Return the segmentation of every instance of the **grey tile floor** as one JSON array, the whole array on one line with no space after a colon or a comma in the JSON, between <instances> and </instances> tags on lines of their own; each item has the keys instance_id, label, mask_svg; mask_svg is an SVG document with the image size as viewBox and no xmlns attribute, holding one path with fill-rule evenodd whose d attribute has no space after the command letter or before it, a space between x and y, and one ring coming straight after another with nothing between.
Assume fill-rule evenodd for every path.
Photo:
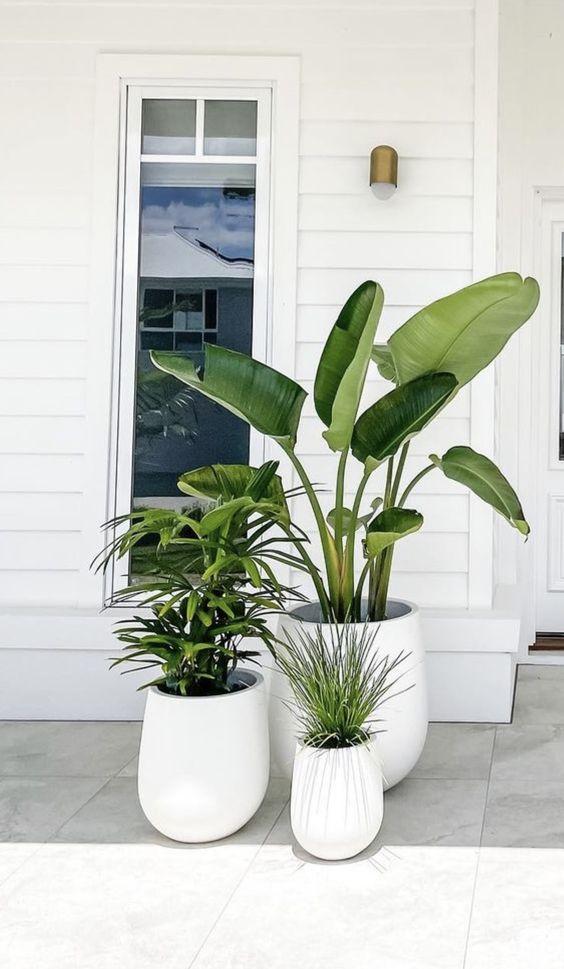
<instances>
[{"instance_id":1,"label":"grey tile floor","mask_svg":"<svg viewBox=\"0 0 564 969\"><path fill-rule=\"evenodd\" d=\"M329 865L315 862L293 844L288 815L288 784L274 778L258 815L232 838L207 846L182 846L169 841L150 828L139 807L136 792L136 758L141 725L134 723L0 723L0 952L2 969L144 969L159 964L171 969L280 969L299 965L303 969L412 969L497 969L529 967L534 958L544 969L561 968L564 943L564 668L526 666L519 670L514 721L511 725L431 724L424 754L411 776L386 795L384 823L376 842L356 861Z\"/></svg>"}]
</instances>

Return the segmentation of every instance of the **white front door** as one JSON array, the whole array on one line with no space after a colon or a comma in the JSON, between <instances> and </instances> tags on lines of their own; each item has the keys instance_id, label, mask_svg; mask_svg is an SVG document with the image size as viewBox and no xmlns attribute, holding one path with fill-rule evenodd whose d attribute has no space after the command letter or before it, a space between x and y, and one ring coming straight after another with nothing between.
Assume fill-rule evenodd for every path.
<instances>
[{"instance_id":1,"label":"white front door","mask_svg":"<svg viewBox=\"0 0 564 969\"><path fill-rule=\"evenodd\" d=\"M536 595L536 634L564 633L564 322L563 309L564 199L546 201L542 208L541 223L538 228L541 299L536 352L533 356L533 407L531 416L533 449L531 459L536 462L536 509L532 539L535 547Z\"/></svg>"}]
</instances>

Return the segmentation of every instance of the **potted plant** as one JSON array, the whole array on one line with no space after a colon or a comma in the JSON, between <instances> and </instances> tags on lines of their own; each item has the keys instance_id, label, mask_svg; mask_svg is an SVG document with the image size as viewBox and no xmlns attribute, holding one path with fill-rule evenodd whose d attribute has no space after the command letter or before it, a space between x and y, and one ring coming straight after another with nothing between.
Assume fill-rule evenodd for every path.
<instances>
[{"instance_id":1,"label":"potted plant","mask_svg":"<svg viewBox=\"0 0 564 969\"><path fill-rule=\"evenodd\" d=\"M288 508L275 462L268 462L257 470L243 466L211 466L183 474L178 487L193 498L206 497L207 507L181 512L153 508L139 510L108 523L108 528L118 531L102 554L99 567L143 549L137 561L143 572L116 594L117 604L140 606L139 613L118 623L117 636L125 651L112 665L127 664L128 670L154 668L159 674L144 686L148 691L140 748L138 782L140 803L149 821L166 836L183 842L201 842L225 837L248 822L263 800L269 776L269 744L266 694L262 673L248 667L260 653L252 647L257 641L272 649L274 637L267 621L292 591L278 583L270 563L286 553L271 530L276 523L288 524Z\"/></svg>"},{"instance_id":2,"label":"potted plant","mask_svg":"<svg viewBox=\"0 0 564 969\"><path fill-rule=\"evenodd\" d=\"M366 625L360 631L355 624L331 625L325 631L320 625L295 631L277 651L277 662L289 682L293 698L291 704L298 728L291 796L291 823L296 840L311 854L324 859L336 860L355 856L372 842L379 830L383 816L383 776L375 736L380 729L379 713L382 702L409 690L409 685L402 686L404 673L399 669L408 657L403 652L392 659L379 654L376 632Z\"/></svg>"},{"instance_id":3,"label":"potted plant","mask_svg":"<svg viewBox=\"0 0 564 969\"><path fill-rule=\"evenodd\" d=\"M493 461L465 445L451 448L443 455L430 454L428 462L406 477L410 443L470 380L494 360L506 343L534 312L539 296L537 281L507 272L470 285L425 307L400 326L383 345L374 342L385 295L377 282L367 281L357 288L344 305L322 351L315 380L314 401L327 446L339 456L334 489L334 506L326 518L314 486L294 449L306 392L295 381L249 356L207 345L204 367L198 371L189 359L173 353L152 352L153 364L232 411L278 442L293 466L310 503L318 531L323 560L322 573L317 571L301 538L295 545L311 575L317 599L284 623L348 621L381 623L379 648L394 656L407 648L411 654L415 688L392 703L386 713L388 728L380 743L385 775L390 786L407 774L417 760L425 740L427 721L423 652L416 609L410 604L387 598L395 544L422 528L423 516L408 504L414 488L427 474L438 471L466 486L525 536L530 530L515 492ZM391 386L390 391L358 414L371 359ZM345 505L347 467L351 455L362 467L351 508ZM287 724L277 730L281 761L290 763L293 743ZM362 506L367 484L376 473L382 493L367 507ZM364 556L357 567L359 548Z\"/></svg>"}]
</instances>

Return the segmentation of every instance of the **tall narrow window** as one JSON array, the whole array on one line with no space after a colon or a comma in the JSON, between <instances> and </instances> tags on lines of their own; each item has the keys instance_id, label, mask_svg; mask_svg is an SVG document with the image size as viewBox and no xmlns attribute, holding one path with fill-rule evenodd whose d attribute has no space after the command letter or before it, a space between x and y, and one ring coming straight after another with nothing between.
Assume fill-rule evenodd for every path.
<instances>
[{"instance_id":1,"label":"tall narrow window","mask_svg":"<svg viewBox=\"0 0 564 969\"><path fill-rule=\"evenodd\" d=\"M253 439L247 424L151 365L150 350L165 350L190 357L197 367L204 365L206 343L264 358L266 343L268 252L269 92L265 90L163 88L129 90L125 146L123 212L123 266L120 316L119 413L117 424L116 513L138 506L180 506L185 502L176 485L182 472L215 462L238 464L260 459L261 442Z\"/></svg>"}]
</instances>

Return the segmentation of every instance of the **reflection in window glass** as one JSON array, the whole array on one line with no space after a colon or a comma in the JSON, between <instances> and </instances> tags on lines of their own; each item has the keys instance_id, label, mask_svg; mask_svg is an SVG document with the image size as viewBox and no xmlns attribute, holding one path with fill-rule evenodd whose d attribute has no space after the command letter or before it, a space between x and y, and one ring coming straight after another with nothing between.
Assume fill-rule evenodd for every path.
<instances>
[{"instance_id":1,"label":"reflection in window glass","mask_svg":"<svg viewBox=\"0 0 564 969\"><path fill-rule=\"evenodd\" d=\"M138 376L135 453L133 483L134 505L182 503L176 483L181 472L211 463L247 463L249 456L249 426L215 404L152 367L148 351L162 348L189 356L198 367L203 363L206 342L247 353L251 353L254 255L255 193L254 167L233 166L233 175L229 178L229 166L206 165L205 178L200 170L196 184L190 184L192 165L171 165L163 163L143 172L141 195L141 235L140 250ZM179 166L184 183L179 185ZM222 167L221 180L215 171Z\"/></svg>"},{"instance_id":2,"label":"reflection in window glass","mask_svg":"<svg viewBox=\"0 0 564 969\"><path fill-rule=\"evenodd\" d=\"M195 150L196 115L196 102L191 100L144 99L142 110L142 154L194 154Z\"/></svg>"},{"instance_id":3,"label":"reflection in window glass","mask_svg":"<svg viewBox=\"0 0 564 969\"><path fill-rule=\"evenodd\" d=\"M253 156L256 151L256 139L257 109L256 102L250 101L216 101L205 101L204 130L204 153L210 155L240 155Z\"/></svg>"}]
</instances>

